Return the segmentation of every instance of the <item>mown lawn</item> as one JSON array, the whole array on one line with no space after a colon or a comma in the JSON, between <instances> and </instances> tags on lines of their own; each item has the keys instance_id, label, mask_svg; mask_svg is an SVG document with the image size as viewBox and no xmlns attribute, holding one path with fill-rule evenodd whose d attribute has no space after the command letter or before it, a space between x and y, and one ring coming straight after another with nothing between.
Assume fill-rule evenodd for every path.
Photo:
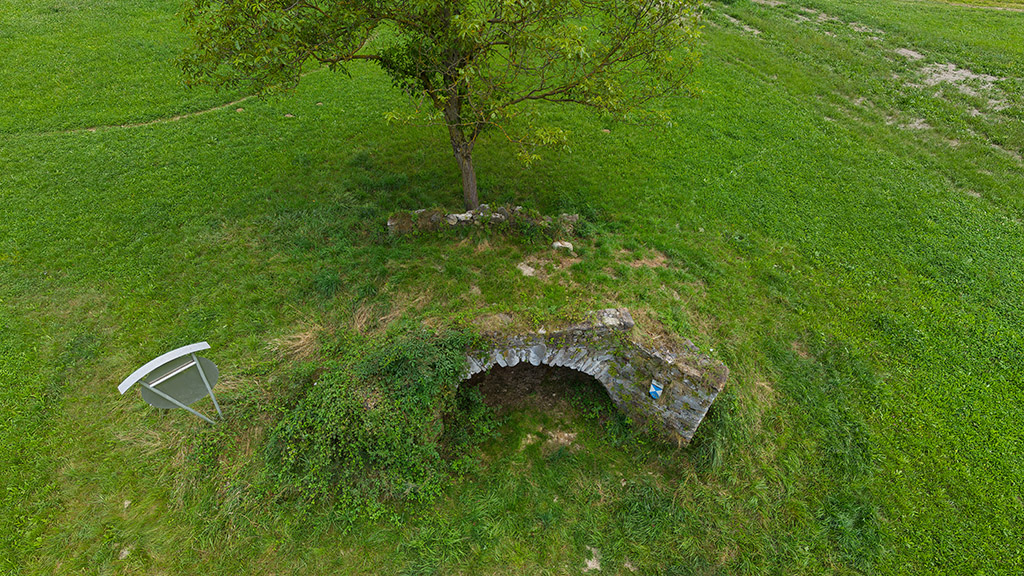
<instances>
[{"instance_id":1,"label":"mown lawn","mask_svg":"<svg viewBox=\"0 0 1024 576\"><path fill-rule=\"evenodd\" d=\"M460 206L457 171L439 128L386 124L384 114L408 105L380 72L355 66L352 80L317 69L292 93L165 121L247 96L183 89L173 60L183 44L174 1L0 2L0 385L0 569L13 573L386 573L579 573L598 550L602 573L729 574L738 573L1021 573L1024 569L1024 392L1022 386L1024 247L1024 12L921 1L811 0L781 3L740 0L711 5L697 96L669 101L671 126L634 126L564 108L544 111L574 125L572 148L524 169L497 135L477 148L482 200L583 215L575 263L553 253L542 236L477 232L388 237L383 224L392 210ZM527 327L613 305L629 307L640 323L688 339L731 367L729 385L691 446L680 450L630 434L599 393L579 382L549 404L513 409L443 495L428 506L395 504L392 516L343 530L326 515L262 493L263 445L274 424L349 334L376 335L414 327L471 329L478 319L505 313ZM134 368L164 350L206 339L220 368L226 421L214 428L182 413L160 414L115 387ZM546 279L523 277L515 266L526 259L549 273ZM550 443L564 431L577 434L571 448Z\"/></svg>"}]
</instances>

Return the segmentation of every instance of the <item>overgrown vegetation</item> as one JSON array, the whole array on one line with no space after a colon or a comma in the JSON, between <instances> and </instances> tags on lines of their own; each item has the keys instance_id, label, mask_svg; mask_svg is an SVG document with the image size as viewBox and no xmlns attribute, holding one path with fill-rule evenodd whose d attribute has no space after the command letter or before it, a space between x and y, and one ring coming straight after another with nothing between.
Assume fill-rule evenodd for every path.
<instances>
[{"instance_id":1,"label":"overgrown vegetation","mask_svg":"<svg viewBox=\"0 0 1024 576\"><path fill-rule=\"evenodd\" d=\"M470 339L454 332L435 337L426 332L414 331L390 337L385 341L368 341L354 337L344 339L328 350L333 361L270 433L267 457L271 488L286 498L290 495L306 504L333 508L346 526L359 519L377 520L388 513L387 500L404 500L427 506L443 492L452 471L474 463L470 452L489 430L486 415L480 415L479 399L466 391L459 395L458 387L465 365L465 352Z\"/></svg>"}]
</instances>

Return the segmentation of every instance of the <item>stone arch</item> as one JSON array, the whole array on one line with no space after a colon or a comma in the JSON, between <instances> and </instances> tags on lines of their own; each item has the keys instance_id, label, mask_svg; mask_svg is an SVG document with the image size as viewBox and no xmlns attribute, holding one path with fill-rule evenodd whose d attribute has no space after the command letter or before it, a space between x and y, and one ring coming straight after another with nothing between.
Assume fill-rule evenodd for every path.
<instances>
[{"instance_id":1,"label":"stone arch","mask_svg":"<svg viewBox=\"0 0 1024 576\"><path fill-rule=\"evenodd\" d=\"M496 366L505 367L527 362L535 366L567 367L591 376L604 386L615 405L634 419L659 423L666 433L682 443L688 443L713 402L724 386L728 371L724 365L700 353L692 343L686 342L686 350L650 350L633 341L629 335L635 324L627 309L607 309L591 313L586 321L552 333L541 332L509 336L492 335L485 339L488 344L486 348L468 351L465 379ZM651 394L652 386L660 387L661 393L656 398Z\"/></svg>"}]
</instances>

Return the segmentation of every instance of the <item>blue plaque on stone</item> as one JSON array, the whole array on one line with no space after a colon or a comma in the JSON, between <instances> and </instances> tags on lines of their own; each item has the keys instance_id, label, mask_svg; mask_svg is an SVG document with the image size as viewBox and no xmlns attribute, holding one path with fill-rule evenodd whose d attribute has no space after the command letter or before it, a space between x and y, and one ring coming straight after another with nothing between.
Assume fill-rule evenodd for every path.
<instances>
[{"instance_id":1,"label":"blue plaque on stone","mask_svg":"<svg viewBox=\"0 0 1024 576\"><path fill-rule=\"evenodd\" d=\"M655 400L659 399L662 393L662 388L656 381L652 381L649 391L650 396Z\"/></svg>"}]
</instances>

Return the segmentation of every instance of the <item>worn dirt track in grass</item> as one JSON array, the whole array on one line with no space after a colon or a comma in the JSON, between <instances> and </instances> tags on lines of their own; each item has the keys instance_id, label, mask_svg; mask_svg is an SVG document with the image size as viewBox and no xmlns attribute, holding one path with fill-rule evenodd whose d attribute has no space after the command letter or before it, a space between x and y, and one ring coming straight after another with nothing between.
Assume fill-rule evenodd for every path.
<instances>
[{"instance_id":1,"label":"worn dirt track in grass","mask_svg":"<svg viewBox=\"0 0 1024 576\"><path fill-rule=\"evenodd\" d=\"M87 132L95 132L103 130L120 129L132 129L180 121L237 106L259 96L258 94L251 94L241 98L222 104L208 108L166 117L158 118L142 122L132 123L100 125L56 131L44 131L39 134L73 134ZM306 72L301 75L303 77L308 76L319 69ZM239 107L236 111L240 113L245 111Z\"/></svg>"},{"instance_id":2,"label":"worn dirt track in grass","mask_svg":"<svg viewBox=\"0 0 1024 576\"><path fill-rule=\"evenodd\" d=\"M957 2L951 2L943 0L911 0L923 3L936 3L967 8L1015 12L1024 12L1024 7L1020 7L1016 4L1012 5L1000 4Z\"/></svg>"},{"instance_id":3,"label":"worn dirt track in grass","mask_svg":"<svg viewBox=\"0 0 1024 576\"><path fill-rule=\"evenodd\" d=\"M103 125L72 129L56 132L46 132L46 134L57 133L70 134L86 132L96 132L101 130L118 129L132 129L178 121L233 107L245 102L255 97L255 95L251 95L220 105L205 109L163 118L159 118L143 122L114 125Z\"/></svg>"}]
</instances>

